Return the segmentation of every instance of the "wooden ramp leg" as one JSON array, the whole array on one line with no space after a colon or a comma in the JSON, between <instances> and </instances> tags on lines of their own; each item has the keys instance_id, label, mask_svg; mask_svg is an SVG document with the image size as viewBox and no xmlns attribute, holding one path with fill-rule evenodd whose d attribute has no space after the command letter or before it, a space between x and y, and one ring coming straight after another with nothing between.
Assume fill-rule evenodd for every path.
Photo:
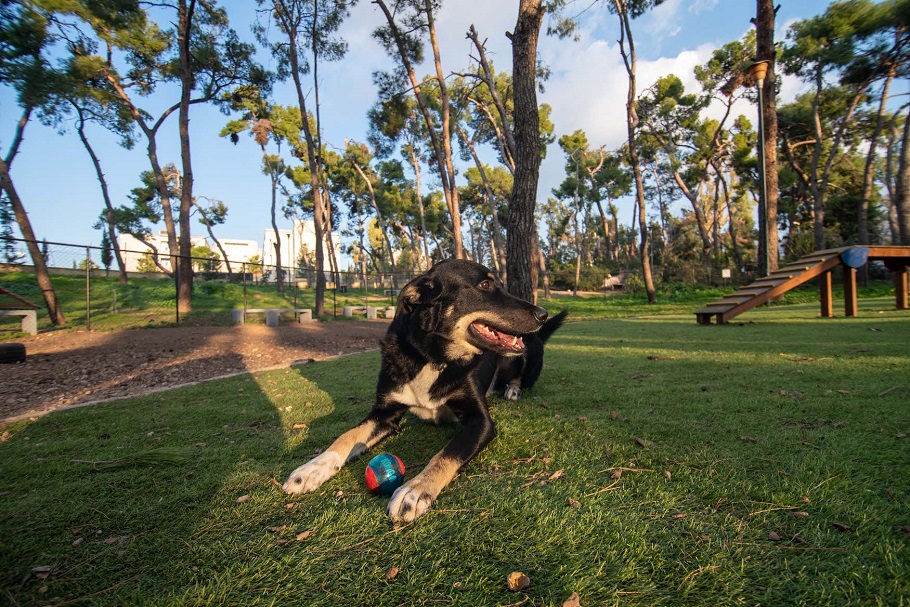
<instances>
[{"instance_id":1,"label":"wooden ramp leg","mask_svg":"<svg viewBox=\"0 0 910 607\"><path fill-rule=\"evenodd\" d=\"M833 289L832 272L828 271L819 276L819 285L821 312L820 313L822 318L830 318L834 316L833 309Z\"/></svg>"},{"instance_id":2,"label":"wooden ramp leg","mask_svg":"<svg viewBox=\"0 0 910 607\"><path fill-rule=\"evenodd\" d=\"M908 306L908 267L904 265L904 267L894 272L894 283L896 302L896 309L901 310L905 310L910 309Z\"/></svg>"},{"instance_id":3,"label":"wooden ramp leg","mask_svg":"<svg viewBox=\"0 0 910 607\"><path fill-rule=\"evenodd\" d=\"M855 268L844 266L844 296L845 316L850 317L857 317L857 272Z\"/></svg>"}]
</instances>

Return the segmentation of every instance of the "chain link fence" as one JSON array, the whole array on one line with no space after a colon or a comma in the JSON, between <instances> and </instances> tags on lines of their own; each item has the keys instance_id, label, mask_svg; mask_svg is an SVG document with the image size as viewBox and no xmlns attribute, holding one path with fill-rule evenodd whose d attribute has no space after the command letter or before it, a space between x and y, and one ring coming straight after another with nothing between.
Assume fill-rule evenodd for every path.
<instances>
[{"instance_id":1,"label":"chain link fence","mask_svg":"<svg viewBox=\"0 0 910 607\"><path fill-rule=\"evenodd\" d=\"M156 254L150 250L120 250L126 268L124 284L117 262L100 247L42 241L37 243L49 271L68 325L83 324L88 328L131 326L174 323L195 324L226 324L231 322L231 310L269 308L296 309L315 307L316 268L303 265L293 266L264 265L251 260L230 260L230 264L219 258L190 257L194 278L193 313L181 319L177 306L177 281L170 269L171 263L167 253ZM323 271L326 286L325 305L327 315L340 316L344 306L395 306L399 289L416 276L416 272L382 273L339 271ZM0 286L44 308L43 296L34 278L34 270L25 239L2 237L0 241Z\"/></svg>"}]
</instances>

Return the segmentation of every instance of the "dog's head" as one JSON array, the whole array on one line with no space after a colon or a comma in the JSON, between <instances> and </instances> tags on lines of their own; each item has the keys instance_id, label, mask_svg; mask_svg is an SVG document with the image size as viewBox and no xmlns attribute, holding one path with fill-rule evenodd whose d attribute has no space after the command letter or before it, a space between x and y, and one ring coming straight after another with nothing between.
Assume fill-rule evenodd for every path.
<instances>
[{"instance_id":1,"label":"dog's head","mask_svg":"<svg viewBox=\"0 0 910 607\"><path fill-rule=\"evenodd\" d=\"M488 351L504 356L517 356L524 353L525 345L521 336L536 332L548 318L546 310L510 295L489 269L475 262L451 259L436 264L426 273L413 280L403 288L399 296L396 316L408 322L410 327L430 336L444 339L445 358L463 360Z\"/></svg>"}]
</instances>

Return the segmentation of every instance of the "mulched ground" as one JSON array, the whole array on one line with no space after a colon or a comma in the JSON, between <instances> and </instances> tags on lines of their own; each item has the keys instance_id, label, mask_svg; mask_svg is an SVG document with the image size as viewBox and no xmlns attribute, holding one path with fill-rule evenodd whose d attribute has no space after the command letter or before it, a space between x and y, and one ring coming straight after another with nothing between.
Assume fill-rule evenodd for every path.
<instances>
[{"instance_id":1,"label":"mulched ground","mask_svg":"<svg viewBox=\"0 0 910 607\"><path fill-rule=\"evenodd\" d=\"M339 321L286 325L275 328L250 324L231 327L191 327L139 329L109 332L55 331L14 340L26 344L27 362L16 364L0 364L0 422L43 414L61 407L117 397L132 396L231 374L288 366L299 361L322 360L340 355L376 349L388 326L388 321Z\"/></svg>"}]
</instances>

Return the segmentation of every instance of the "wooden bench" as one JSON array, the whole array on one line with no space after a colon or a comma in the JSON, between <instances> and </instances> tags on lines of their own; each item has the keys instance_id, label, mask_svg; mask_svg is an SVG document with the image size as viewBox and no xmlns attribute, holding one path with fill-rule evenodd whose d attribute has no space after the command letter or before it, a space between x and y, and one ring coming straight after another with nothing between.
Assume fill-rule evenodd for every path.
<instances>
[{"instance_id":1,"label":"wooden bench","mask_svg":"<svg viewBox=\"0 0 910 607\"><path fill-rule=\"evenodd\" d=\"M4 289L0 288L0 316L17 316L21 317L21 331L33 335L37 335L37 314L38 306Z\"/></svg>"},{"instance_id":2,"label":"wooden bench","mask_svg":"<svg viewBox=\"0 0 910 607\"><path fill-rule=\"evenodd\" d=\"M385 318L390 319L394 317L395 311L395 307L380 307L358 306L343 306L343 317L353 317L354 314L365 314L366 318L370 320L374 320L378 319L378 313L382 312Z\"/></svg>"},{"instance_id":3,"label":"wooden bench","mask_svg":"<svg viewBox=\"0 0 910 607\"><path fill-rule=\"evenodd\" d=\"M270 327L277 327L279 324L279 316L283 313L292 313L299 314L298 322L302 324L314 321L313 320L311 309L276 309L249 308L245 309L236 309L232 310L232 321L236 324L244 324L246 315L252 313L264 313L266 317L266 325Z\"/></svg>"}]
</instances>

